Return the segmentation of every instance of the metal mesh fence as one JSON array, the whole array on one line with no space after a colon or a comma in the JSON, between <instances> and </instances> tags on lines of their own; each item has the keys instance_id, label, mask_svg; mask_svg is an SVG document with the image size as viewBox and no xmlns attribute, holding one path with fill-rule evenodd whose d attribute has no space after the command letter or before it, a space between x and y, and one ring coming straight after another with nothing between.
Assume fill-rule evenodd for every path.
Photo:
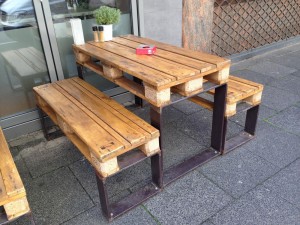
<instances>
[{"instance_id":1,"label":"metal mesh fence","mask_svg":"<svg viewBox=\"0 0 300 225\"><path fill-rule=\"evenodd\" d=\"M286 39L300 34L300 0L215 0L214 7L213 31L212 44L212 53L222 56L225 56L237 53L271 43Z\"/></svg>"}]
</instances>

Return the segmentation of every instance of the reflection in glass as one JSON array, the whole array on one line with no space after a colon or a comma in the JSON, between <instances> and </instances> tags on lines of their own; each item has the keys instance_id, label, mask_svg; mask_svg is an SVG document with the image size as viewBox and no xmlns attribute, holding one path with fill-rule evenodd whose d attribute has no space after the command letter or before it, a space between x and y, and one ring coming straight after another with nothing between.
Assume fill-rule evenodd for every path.
<instances>
[{"instance_id":1,"label":"reflection in glass","mask_svg":"<svg viewBox=\"0 0 300 225\"><path fill-rule=\"evenodd\" d=\"M36 20L32 2L27 0L5 0L7 1L0 0L0 106L0 118L9 115L21 112L35 107L32 92L32 87L49 82L49 78L46 64Z\"/></svg>"},{"instance_id":2,"label":"reflection in glass","mask_svg":"<svg viewBox=\"0 0 300 225\"><path fill-rule=\"evenodd\" d=\"M58 46L65 79L77 75L76 63L72 48L73 40L70 22L68 21L72 18L80 18L82 21L84 36L86 42L93 40L92 26L96 24L93 15L93 11L97 8L104 5L121 9L121 21L113 26L113 35L116 36L132 33L131 4L131 0L67 0L64 9L68 12L66 12L61 8L64 7L57 4L53 4L54 0L50 1L50 7ZM102 91L115 87L115 84L112 83L88 70L85 76L87 80L92 79L93 81L93 85L98 87Z\"/></svg>"}]
</instances>

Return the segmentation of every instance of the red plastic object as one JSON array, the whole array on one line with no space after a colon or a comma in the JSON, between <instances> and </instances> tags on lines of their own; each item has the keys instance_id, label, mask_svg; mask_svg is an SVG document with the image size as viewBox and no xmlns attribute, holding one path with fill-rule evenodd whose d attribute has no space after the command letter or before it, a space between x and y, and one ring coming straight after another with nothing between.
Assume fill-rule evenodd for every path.
<instances>
[{"instance_id":1,"label":"red plastic object","mask_svg":"<svg viewBox=\"0 0 300 225\"><path fill-rule=\"evenodd\" d=\"M155 53L156 51L156 46L152 45L144 45L143 44L139 45L136 49L136 54L141 55L151 55Z\"/></svg>"}]
</instances>

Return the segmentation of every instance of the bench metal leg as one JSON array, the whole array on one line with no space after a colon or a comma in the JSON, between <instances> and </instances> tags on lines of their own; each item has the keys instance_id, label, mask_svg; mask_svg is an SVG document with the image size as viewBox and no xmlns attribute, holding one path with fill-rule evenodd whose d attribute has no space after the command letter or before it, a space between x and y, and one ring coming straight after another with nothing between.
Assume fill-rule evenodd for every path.
<instances>
[{"instance_id":1,"label":"bench metal leg","mask_svg":"<svg viewBox=\"0 0 300 225\"><path fill-rule=\"evenodd\" d=\"M246 119L245 124L244 131L240 132L237 136L233 137L225 142L225 153L229 152L242 145L254 138L257 122L258 119L259 105L252 107L247 110Z\"/></svg>"},{"instance_id":2,"label":"bench metal leg","mask_svg":"<svg viewBox=\"0 0 300 225\"><path fill-rule=\"evenodd\" d=\"M162 165L161 154L159 153L152 156L151 157L152 183L148 184L140 189L131 194L120 201L112 204L109 201L107 186L107 179L102 177L97 171L95 171L101 205L102 211L109 221L111 221L115 218L123 214L142 203L152 196L156 194L161 190L163 182Z\"/></svg>"},{"instance_id":3,"label":"bench metal leg","mask_svg":"<svg viewBox=\"0 0 300 225\"><path fill-rule=\"evenodd\" d=\"M257 122L259 110L259 105L252 107L251 109L247 110L246 118L244 131L252 135L255 135L255 133Z\"/></svg>"}]
</instances>

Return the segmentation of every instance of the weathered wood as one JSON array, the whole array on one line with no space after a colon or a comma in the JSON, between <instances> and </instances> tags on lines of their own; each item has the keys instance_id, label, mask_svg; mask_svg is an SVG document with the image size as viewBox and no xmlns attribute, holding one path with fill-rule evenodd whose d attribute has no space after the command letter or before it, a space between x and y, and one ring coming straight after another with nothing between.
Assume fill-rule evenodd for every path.
<instances>
[{"instance_id":1,"label":"weathered wood","mask_svg":"<svg viewBox=\"0 0 300 225\"><path fill-rule=\"evenodd\" d=\"M3 206L5 215L9 221L25 214L29 212L30 210L26 197L25 189L13 159L10 152L1 127L0 128L0 187L0 206Z\"/></svg>"},{"instance_id":2,"label":"weathered wood","mask_svg":"<svg viewBox=\"0 0 300 225\"><path fill-rule=\"evenodd\" d=\"M159 152L160 150L159 143L159 139L157 138L155 139L154 139L141 146L140 149L143 151L145 155L150 156L155 154Z\"/></svg>"},{"instance_id":3,"label":"weathered wood","mask_svg":"<svg viewBox=\"0 0 300 225\"><path fill-rule=\"evenodd\" d=\"M254 106L260 104L262 95L263 87L263 85L244 79L232 76L229 76L227 96L226 99L226 109L225 114L227 118L236 114L237 104L240 102L246 102ZM213 108L213 103L205 99L198 96L194 96L189 100L204 107L210 110L214 109ZM212 90L207 93L214 94L214 90Z\"/></svg>"},{"instance_id":4,"label":"weathered wood","mask_svg":"<svg viewBox=\"0 0 300 225\"><path fill-rule=\"evenodd\" d=\"M145 84L145 97L151 101L156 103L154 104L159 106L164 105L170 102L171 96L170 88L165 89L160 91L155 90L152 86L149 86Z\"/></svg>"},{"instance_id":5,"label":"weathered wood","mask_svg":"<svg viewBox=\"0 0 300 225\"><path fill-rule=\"evenodd\" d=\"M179 90L176 92L183 94L181 95L187 96L191 94L191 93L198 92L202 89L203 83L203 79L202 77L184 83L173 87Z\"/></svg>"},{"instance_id":6,"label":"weathered wood","mask_svg":"<svg viewBox=\"0 0 300 225\"><path fill-rule=\"evenodd\" d=\"M213 27L214 4L214 0L183 0L182 19L182 35L183 47L193 50L198 51L210 52L211 50L212 31Z\"/></svg>"},{"instance_id":7,"label":"weathered wood","mask_svg":"<svg viewBox=\"0 0 300 225\"><path fill-rule=\"evenodd\" d=\"M3 206L7 217L9 221L19 217L29 212L30 212L30 210L28 202L26 197L23 197L14 201L12 201L8 203Z\"/></svg>"},{"instance_id":8,"label":"weathered wood","mask_svg":"<svg viewBox=\"0 0 300 225\"><path fill-rule=\"evenodd\" d=\"M104 76L107 76L109 78L114 79L122 77L123 75L122 71L117 68L115 68L111 66L103 64L103 70Z\"/></svg>"},{"instance_id":9,"label":"weathered wood","mask_svg":"<svg viewBox=\"0 0 300 225\"><path fill-rule=\"evenodd\" d=\"M217 68L228 66L230 65L230 60L213 55L202 52L190 50L191 49L186 49L171 45L156 41L147 38L135 36L133 35L126 35L120 37L130 40L135 41L142 44L154 45L158 47L157 48L165 50L171 52L179 54L192 58L206 62L211 64L215 64Z\"/></svg>"},{"instance_id":10,"label":"weathered wood","mask_svg":"<svg viewBox=\"0 0 300 225\"><path fill-rule=\"evenodd\" d=\"M227 82L229 78L229 72L230 68L229 66L224 68L219 71L218 71L206 76L205 79L206 79L212 82L219 84L223 84Z\"/></svg>"},{"instance_id":11,"label":"weathered wood","mask_svg":"<svg viewBox=\"0 0 300 225\"><path fill-rule=\"evenodd\" d=\"M158 138L159 134L158 130L154 128L113 100L79 78L71 78L54 83L35 87L34 90L38 104L42 110L47 109L50 114L50 118L54 117L57 124L66 135L76 146L102 176L107 177L117 172L119 169L117 157L135 148L143 146L150 146L147 152L149 154L150 151L154 152L153 145L151 141Z\"/></svg>"},{"instance_id":12,"label":"weathered wood","mask_svg":"<svg viewBox=\"0 0 300 225\"><path fill-rule=\"evenodd\" d=\"M92 58L88 55L76 49L74 49L75 57L76 57L76 61L81 64L83 64L89 62L91 59Z\"/></svg>"}]
</instances>

